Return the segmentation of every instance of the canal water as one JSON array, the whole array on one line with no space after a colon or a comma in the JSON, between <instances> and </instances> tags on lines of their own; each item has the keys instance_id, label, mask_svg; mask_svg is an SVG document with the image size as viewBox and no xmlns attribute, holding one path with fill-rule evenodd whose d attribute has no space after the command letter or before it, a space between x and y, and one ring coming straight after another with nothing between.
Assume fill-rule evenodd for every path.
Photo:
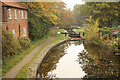
<instances>
[{"instance_id":1,"label":"canal water","mask_svg":"<svg viewBox=\"0 0 120 80\"><path fill-rule=\"evenodd\" d=\"M40 66L37 72L38 72L39 76L45 78L119 78L120 66L119 67L120 61L119 56L115 56L113 52L100 47L91 45L86 43L87 42L81 41L69 41L65 43L56 48L48 54L40 65Z\"/></svg>"}]
</instances>

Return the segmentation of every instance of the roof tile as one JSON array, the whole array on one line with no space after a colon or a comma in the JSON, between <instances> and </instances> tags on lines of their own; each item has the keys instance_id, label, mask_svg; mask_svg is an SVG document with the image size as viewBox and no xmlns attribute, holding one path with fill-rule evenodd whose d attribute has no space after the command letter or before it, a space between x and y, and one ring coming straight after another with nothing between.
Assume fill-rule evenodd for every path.
<instances>
[{"instance_id":1,"label":"roof tile","mask_svg":"<svg viewBox=\"0 0 120 80\"><path fill-rule=\"evenodd\" d=\"M2 4L2 6L8 6L20 8L25 9L29 9L23 5L19 2L1 2L5 4Z\"/></svg>"}]
</instances>

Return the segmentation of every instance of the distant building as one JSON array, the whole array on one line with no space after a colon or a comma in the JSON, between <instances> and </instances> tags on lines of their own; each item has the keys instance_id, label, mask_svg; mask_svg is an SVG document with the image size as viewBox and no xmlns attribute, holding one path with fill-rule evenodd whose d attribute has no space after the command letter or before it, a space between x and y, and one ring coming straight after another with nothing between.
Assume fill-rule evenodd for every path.
<instances>
[{"instance_id":1,"label":"distant building","mask_svg":"<svg viewBox=\"0 0 120 80\"><path fill-rule=\"evenodd\" d=\"M19 37L24 37L28 38L29 37L28 34L28 10L25 6L18 2L2 2L2 24L4 25L2 25L4 29L8 30L9 32L13 33L14 37L17 39Z\"/></svg>"},{"instance_id":2,"label":"distant building","mask_svg":"<svg viewBox=\"0 0 120 80\"><path fill-rule=\"evenodd\" d=\"M81 26L79 26L70 26L73 28L77 28Z\"/></svg>"}]
</instances>

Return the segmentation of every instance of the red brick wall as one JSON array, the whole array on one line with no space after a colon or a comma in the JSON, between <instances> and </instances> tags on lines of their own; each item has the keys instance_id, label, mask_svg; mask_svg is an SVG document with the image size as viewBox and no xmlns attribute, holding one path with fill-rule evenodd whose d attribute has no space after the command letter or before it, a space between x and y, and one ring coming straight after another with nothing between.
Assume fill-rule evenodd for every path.
<instances>
[{"instance_id":1,"label":"red brick wall","mask_svg":"<svg viewBox=\"0 0 120 80\"><path fill-rule=\"evenodd\" d=\"M12 15L12 19L9 19L9 12L7 7L4 9L5 13L6 14L3 14L5 18L6 23L7 22L6 26L8 27L8 32L9 30L12 34L14 29L15 31L15 38L17 39L19 36L19 25L20 27L20 37L23 37L23 28L26 28L26 36L24 37L28 38L29 37L28 34L28 17L27 18L26 20L25 17L25 11L28 11L23 9L14 8L10 8L11 10ZM15 11L14 10L18 11L17 12L17 19L15 19ZM23 10L24 18L24 19L22 19L22 15L21 11ZM28 15L27 13L27 17Z\"/></svg>"}]
</instances>

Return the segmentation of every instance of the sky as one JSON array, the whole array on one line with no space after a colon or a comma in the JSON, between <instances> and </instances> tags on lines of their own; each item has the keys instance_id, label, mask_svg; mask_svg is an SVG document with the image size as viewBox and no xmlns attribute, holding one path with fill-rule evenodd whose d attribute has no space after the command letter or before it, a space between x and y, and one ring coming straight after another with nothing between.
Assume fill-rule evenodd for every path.
<instances>
[{"instance_id":1,"label":"sky","mask_svg":"<svg viewBox=\"0 0 120 80\"><path fill-rule=\"evenodd\" d=\"M71 8L69 9L73 10L74 6L74 5L79 4L83 4L85 3L81 0L63 0L61 1L65 2L67 9Z\"/></svg>"}]
</instances>

